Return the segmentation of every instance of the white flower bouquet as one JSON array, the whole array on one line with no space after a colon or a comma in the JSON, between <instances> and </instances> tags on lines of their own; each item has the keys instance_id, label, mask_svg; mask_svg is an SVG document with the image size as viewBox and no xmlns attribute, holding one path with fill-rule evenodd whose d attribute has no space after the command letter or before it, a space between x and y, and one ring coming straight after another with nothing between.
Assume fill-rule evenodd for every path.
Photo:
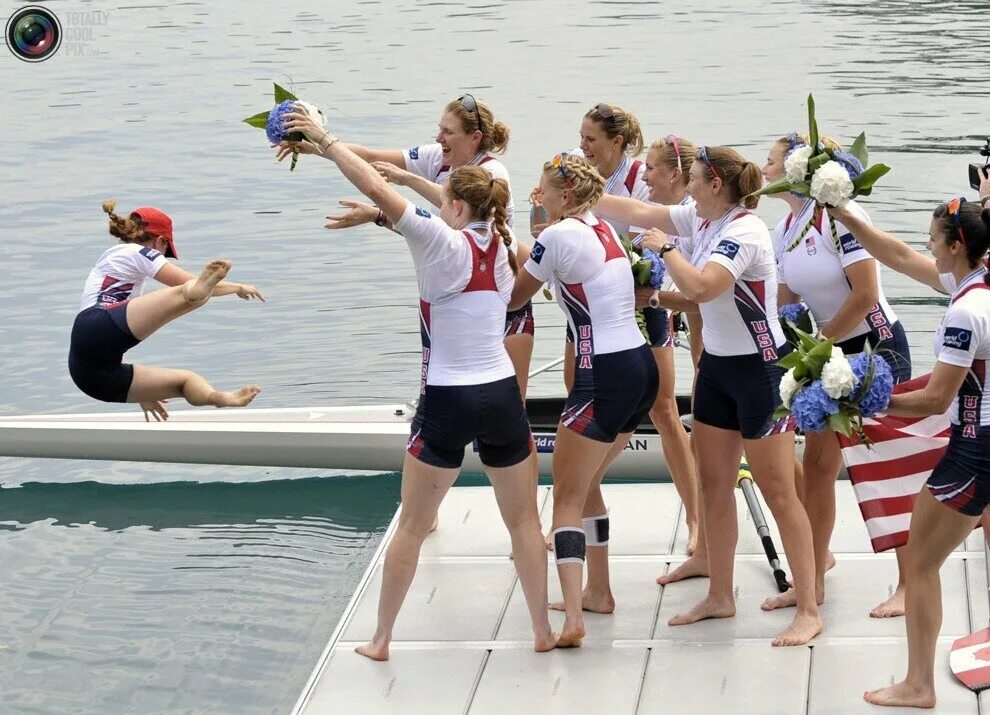
<instances>
[{"instance_id":1,"label":"white flower bouquet","mask_svg":"<svg viewBox=\"0 0 990 715\"><path fill-rule=\"evenodd\" d=\"M881 163L870 165L865 134L861 133L847 152L824 146L820 141L813 96L809 94L808 99L809 131L809 142L805 143L796 133L788 136L791 148L785 159L785 174L781 179L769 184L753 194L757 196L781 193L787 191L812 199L817 203L814 216L800 236L786 250L791 250L802 242L810 226L818 224L823 206L840 206L859 196L870 195L875 184L880 178L890 171L890 167ZM830 228L835 246L839 251L839 240L833 220L829 217Z\"/></svg>"}]
</instances>

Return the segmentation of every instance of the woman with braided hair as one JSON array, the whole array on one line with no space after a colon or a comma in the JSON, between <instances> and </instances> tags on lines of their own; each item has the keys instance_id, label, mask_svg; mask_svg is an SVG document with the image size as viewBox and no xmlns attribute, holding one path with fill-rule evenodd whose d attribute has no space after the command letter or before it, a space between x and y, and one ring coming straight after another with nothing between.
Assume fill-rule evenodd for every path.
<instances>
[{"instance_id":1,"label":"woman with braided hair","mask_svg":"<svg viewBox=\"0 0 990 715\"><path fill-rule=\"evenodd\" d=\"M153 207L138 207L125 217L115 213L116 202L111 199L103 202L103 210L109 217L109 233L121 241L103 253L91 271L84 286L79 312L73 324L68 364L70 375L77 387L88 396L106 402L139 403L146 415L162 422L169 417L165 404L169 398L182 397L192 405L222 407L245 406L261 391L260 387L249 385L232 392L217 391L201 376L188 370L169 369L122 362L124 354L168 323L204 305L211 297L234 294L243 299L264 299L254 286L224 281L231 265L229 261L215 260L208 263L197 278L171 263L166 258L178 258L170 216ZM148 277L164 284L167 288L142 295Z\"/></svg>"},{"instance_id":2,"label":"woman with braided hair","mask_svg":"<svg viewBox=\"0 0 990 715\"><path fill-rule=\"evenodd\" d=\"M602 562L594 571L607 580L592 589L612 597L607 582L608 516L598 488L601 475L626 445L633 432L652 407L658 388L657 367L634 318L634 284L628 257L614 229L589 211L603 194L604 182L600 174L583 158L560 153L544 165L540 181L541 199L551 221L534 246L529 259L517 275L510 308L525 304L545 282L552 281L558 302L576 339L575 375L557 431L553 457L554 497L552 540L564 601L565 619L558 646L579 647L586 632L583 620L583 567L587 546L597 547L587 554Z\"/></svg>"},{"instance_id":3,"label":"woman with braided hair","mask_svg":"<svg viewBox=\"0 0 990 715\"><path fill-rule=\"evenodd\" d=\"M511 537L514 562L531 615L536 652L549 651L557 645L547 617L546 552L540 529L536 495L538 470L533 441L516 377L502 339L505 311L511 295L516 264L508 245L507 213L508 183L475 166L460 166L449 174L440 197L440 217L413 205L390 186L378 171L301 110L287 115L287 131L301 131L378 209L368 207L405 239L413 259L420 295L420 325L423 348L420 397L408 440L402 478L402 503L397 531L386 552L376 630L370 642L356 651L374 660L388 660L393 627L416 570L419 553L445 495L461 471L465 447L474 441Z\"/></svg>"},{"instance_id":4,"label":"woman with braided hair","mask_svg":"<svg viewBox=\"0 0 990 715\"><path fill-rule=\"evenodd\" d=\"M423 145L404 150L392 149L374 149L356 144L346 145L359 157L369 162L391 183L409 187L438 209L441 205L443 184L456 167L472 165L480 166L494 178L501 179L509 186L509 176L506 166L496 157L507 149L510 133L506 124L497 120L489 107L469 94L465 94L447 103L442 112L435 143ZM504 330L505 345L513 364L522 397L526 394L535 331L532 305L528 304L506 315ZM514 230L514 208L510 189L504 225L511 240L510 249L521 265L528 256L528 247L516 240ZM350 214L355 204L343 199L340 204L349 210L330 218L338 228L357 225L364 213ZM277 157L280 161L297 149L303 153L319 153L318 148L308 142L296 143L285 142L277 146Z\"/></svg>"}]
</instances>

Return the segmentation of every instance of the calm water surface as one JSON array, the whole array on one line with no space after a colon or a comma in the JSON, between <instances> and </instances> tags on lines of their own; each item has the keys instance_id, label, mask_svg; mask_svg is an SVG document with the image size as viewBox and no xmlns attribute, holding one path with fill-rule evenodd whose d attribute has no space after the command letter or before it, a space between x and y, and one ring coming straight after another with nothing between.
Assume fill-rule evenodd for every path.
<instances>
[{"instance_id":1,"label":"calm water surface","mask_svg":"<svg viewBox=\"0 0 990 715\"><path fill-rule=\"evenodd\" d=\"M521 203L547 156L575 145L582 112L602 100L636 110L650 139L673 132L706 144L732 144L761 164L772 138L806 126L804 96L814 90L824 131L846 141L866 129L874 157L895 167L866 206L876 223L921 246L936 201L967 192L966 167L989 128L985 52L986 3L891 0L829 2L702 0L689 5L645 2L298 2L286 4L223 1L176 3L48 2L65 24L71 11L109 12L86 46L31 66L1 52L3 165L0 176L0 414L104 410L77 392L64 370L68 333L86 272L109 241L99 203L112 195L125 208L153 202L173 214L183 265L192 270L216 255L234 260L233 279L257 283L271 298L266 305L221 298L133 351L137 361L198 369L225 387L256 381L265 387L259 407L395 402L415 393L419 345L411 265L400 240L369 228L330 235L321 224L337 198L356 194L327 163L304 156L295 174L274 162L261 133L238 121L269 106L273 79L326 108L331 128L346 140L390 148L430 142L443 102L471 90L513 129L507 162ZM396 475L362 478L326 471L0 459L0 712L284 712L291 707L399 500ZM931 366L930 335L942 307L927 290L888 274L884 287L907 327L918 372ZM538 305L536 363L559 355L562 316L554 305ZM765 199L759 211L769 223L783 215L784 203ZM559 374L534 384L535 395L560 392ZM21 3L4 3L5 16Z\"/></svg>"}]
</instances>

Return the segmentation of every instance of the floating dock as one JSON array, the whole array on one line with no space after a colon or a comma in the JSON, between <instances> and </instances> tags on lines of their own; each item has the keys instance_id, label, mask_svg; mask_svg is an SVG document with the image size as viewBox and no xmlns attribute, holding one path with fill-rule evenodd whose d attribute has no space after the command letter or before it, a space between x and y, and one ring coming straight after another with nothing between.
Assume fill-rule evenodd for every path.
<instances>
[{"instance_id":1,"label":"floating dock","mask_svg":"<svg viewBox=\"0 0 990 715\"><path fill-rule=\"evenodd\" d=\"M898 575L893 553L874 555L849 482L838 482L837 517L832 546L838 565L827 575L826 632L806 647L773 648L769 640L790 621L791 611L761 612L760 602L775 592L774 581L741 494L737 492L740 527L735 572L737 617L671 628L666 620L699 600L707 590L706 578L659 587L654 579L684 560L686 536L680 500L671 484L623 484L604 487L611 516L611 581L617 605L614 615L586 614L587 635L582 648L534 654L528 616L509 553L511 547L490 487L453 488L440 509L440 528L425 541L418 570L396 624L389 662L377 663L353 653L354 647L368 641L375 627L383 557L398 520L394 519L292 712L308 715L327 713L424 715L512 713L709 715L831 715L919 713L912 709L877 708L862 701L862 692L901 680L907 670L904 619L870 619L867 612L892 592ZM982 535L976 531L947 561L942 571L944 615L937 660L938 713L961 715L990 713L990 704L958 683L949 671L948 652L955 639L987 626L989 615ZM548 487L539 487L543 529L551 523L552 496ZM560 598L559 585L551 557L548 561L550 598ZM564 614L551 612L551 622L558 630ZM779 535L773 526L775 544L781 552Z\"/></svg>"}]
</instances>

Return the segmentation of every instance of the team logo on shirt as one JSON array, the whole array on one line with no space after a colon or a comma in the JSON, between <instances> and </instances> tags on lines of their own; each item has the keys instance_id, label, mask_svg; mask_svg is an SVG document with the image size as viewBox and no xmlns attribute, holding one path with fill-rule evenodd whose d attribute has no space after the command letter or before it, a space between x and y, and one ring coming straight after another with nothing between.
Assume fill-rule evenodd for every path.
<instances>
[{"instance_id":1,"label":"team logo on shirt","mask_svg":"<svg viewBox=\"0 0 990 715\"><path fill-rule=\"evenodd\" d=\"M943 337L943 346L964 351L969 351L971 343L971 332L961 328L957 328L947 327L944 332Z\"/></svg>"},{"instance_id":2,"label":"team logo on shirt","mask_svg":"<svg viewBox=\"0 0 990 715\"><path fill-rule=\"evenodd\" d=\"M814 236L809 235L805 243L806 247L806 251L808 255L815 255L817 252Z\"/></svg>"},{"instance_id":3,"label":"team logo on shirt","mask_svg":"<svg viewBox=\"0 0 990 715\"><path fill-rule=\"evenodd\" d=\"M839 238L843 254L847 254L859 250L863 250L862 246L852 234L846 234Z\"/></svg>"},{"instance_id":4,"label":"team logo on shirt","mask_svg":"<svg viewBox=\"0 0 990 715\"><path fill-rule=\"evenodd\" d=\"M424 218L432 218L432 214L426 210L418 207L415 208L415 213L420 216Z\"/></svg>"},{"instance_id":5,"label":"team logo on shirt","mask_svg":"<svg viewBox=\"0 0 990 715\"><path fill-rule=\"evenodd\" d=\"M149 247L144 247L140 249L139 253L145 257L150 261L153 261L163 254L156 250Z\"/></svg>"},{"instance_id":6,"label":"team logo on shirt","mask_svg":"<svg viewBox=\"0 0 990 715\"><path fill-rule=\"evenodd\" d=\"M531 251L530 257L538 264L539 264L545 251L545 247L538 241L536 241Z\"/></svg>"},{"instance_id":7,"label":"team logo on shirt","mask_svg":"<svg viewBox=\"0 0 990 715\"><path fill-rule=\"evenodd\" d=\"M408 152L410 159L415 160L419 159L419 153L418 151L419 147L409 148Z\"/></svg>"},{"instance_id":8,"label":"team logo on shirt","mask_svg":"<svg viewBox=\"0 0 990 715\"><path fill-rule=\"evenodd\" d=\"M722 240L717 246L713 252L724 255L731 260L734 260L740 247L738 243L728 240Z\"/></svg>"}]
</instances>

